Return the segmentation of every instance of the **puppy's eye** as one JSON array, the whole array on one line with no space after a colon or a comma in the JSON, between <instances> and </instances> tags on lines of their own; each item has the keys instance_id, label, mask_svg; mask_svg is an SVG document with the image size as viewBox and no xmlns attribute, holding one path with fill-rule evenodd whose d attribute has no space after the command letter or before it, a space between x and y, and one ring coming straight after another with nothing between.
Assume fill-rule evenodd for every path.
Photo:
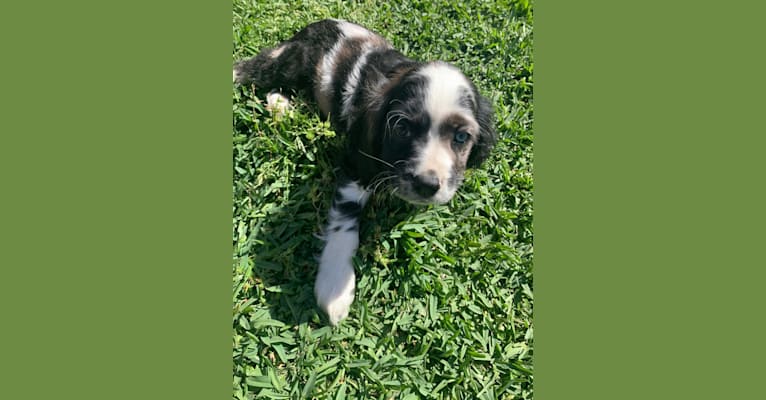
<instances>
[{"instance_id":1,"label":"puppy's eye","mask_svg":"<svg viewBox=\"0 0 766 400\"><path fill-rule=\"evenodd\" d=\"M467 141L470 136L467 132L463 131L457 131L454 136L454 141L459 144L463 144Z\"/></svg>"},{"instance_id":2,"label":"puppy's eye","mask_svg":"<svg viewBox=\"0 0 766 400\"><path fill-rule=\"evenodd\" d=\"M405 120L401 120L396 122L392 128L392 131L399 136L405 137L409 135L411 129L409 121Z\"/></svg>"}]
</instances>

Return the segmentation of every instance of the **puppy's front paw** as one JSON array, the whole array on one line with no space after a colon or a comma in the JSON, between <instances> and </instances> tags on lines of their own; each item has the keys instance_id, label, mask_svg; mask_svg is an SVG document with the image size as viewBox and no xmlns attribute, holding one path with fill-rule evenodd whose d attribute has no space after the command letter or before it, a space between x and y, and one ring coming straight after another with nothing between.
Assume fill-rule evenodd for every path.
<instances>
[{"instance_id":1,"label":"puppy's front paw","mask_svg":"<svg viewBox=\"0 0 766 400\"><path fill-rule=\"evenodd\" d=\"M347 317L351 305L354 299L355 281L355 277L353 267L349 264L347 265L329 265L321 264L317 275L315 285L315 293L318 305L327 315L331 324L336 327L340 321Z\"/></svg>"},{"instance_id":2,"label":"puppy's front paw","mask_svg":"<svg viewBox=\"0 0 766 400\"><path fill-rule=\"evenodd\" d=\"M277 119L281 118L289 112L291 108L289 98L275 91L269 93L266 97L267 103L266 109L270 111Z\"/></svg>"}]
</instances>

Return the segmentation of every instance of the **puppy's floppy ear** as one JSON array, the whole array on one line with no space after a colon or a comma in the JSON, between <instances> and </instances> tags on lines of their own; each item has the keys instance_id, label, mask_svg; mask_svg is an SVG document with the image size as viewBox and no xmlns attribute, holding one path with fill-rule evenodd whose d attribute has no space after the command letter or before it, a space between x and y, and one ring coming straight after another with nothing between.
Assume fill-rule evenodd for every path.
<instances>
[{"instance_id":1,"label":"puppy's floppy ear","mask_svg":"<svg viewBox=\"0 0 766 400\"><path fill-rule=\"evenodd\" d=\"M478 95L478 108L477 106L476 118L480 128L479 137L477 142L473 147L467 161L467 168L475 168L481 165L488 157L491 150L494 146L497 140L495 129L494 113L491 103L485 97Z\"/></svg>"}]
</instances>

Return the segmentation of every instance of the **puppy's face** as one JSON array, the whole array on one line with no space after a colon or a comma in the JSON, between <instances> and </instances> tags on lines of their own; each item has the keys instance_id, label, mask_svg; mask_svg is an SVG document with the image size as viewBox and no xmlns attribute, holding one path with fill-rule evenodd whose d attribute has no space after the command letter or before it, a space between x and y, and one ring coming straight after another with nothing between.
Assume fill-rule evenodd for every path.
<instances>
[{"instance_id":1,"label":"puppy's face","mask_svg":"<svg viewBox=\"0 0 766 400\"><path fill-rule=\"evenodd\" d=\"M379 157L395 169L394 190L399 197L416 204L443 204L451 199L462 182L466 168L478 166L487 156L495 141L495 137L492 125L492 111L488 101L479 95L473 84L454 67L441 63L431 63L405 74L389 92L382 113L382 138Z\"/></svg>"}]
</instances>

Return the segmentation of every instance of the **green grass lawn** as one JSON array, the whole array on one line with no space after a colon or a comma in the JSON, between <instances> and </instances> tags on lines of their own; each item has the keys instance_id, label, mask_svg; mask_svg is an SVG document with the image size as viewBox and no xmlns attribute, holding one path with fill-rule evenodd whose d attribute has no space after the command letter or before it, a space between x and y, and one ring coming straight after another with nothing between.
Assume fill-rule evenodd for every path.
<instances>
[{"instance_id":1,"label":"green grass lawn","mask_svg":"<svg viewBox=\"0 0 766 400\"><path fill-rule=\"evenodd\" d=\"M265 110L263 100L246 89L233 89L233 199L233 390L236 399L264 398L399 399L434 398L496 399L532 398L532 251L532 11L528 1L439 0L431 1L234 1L233 25L234 61L254 55L261 48L283 41L311 21L332 17L355 21L380 33L408 56L423 61L441 59L459 66L494 103L500 142L484 167L469 173L463 187L447 206L415 207L387 194L375 196L364 210L357 259L357 291L349 317L336 328L329 327L315 305L313 285L321 243L316 236L325 220L334 189L333 156L339 145L336 135L310 104L299 98L293 113L277 121Z\"/></svg>"}]
</instances>

